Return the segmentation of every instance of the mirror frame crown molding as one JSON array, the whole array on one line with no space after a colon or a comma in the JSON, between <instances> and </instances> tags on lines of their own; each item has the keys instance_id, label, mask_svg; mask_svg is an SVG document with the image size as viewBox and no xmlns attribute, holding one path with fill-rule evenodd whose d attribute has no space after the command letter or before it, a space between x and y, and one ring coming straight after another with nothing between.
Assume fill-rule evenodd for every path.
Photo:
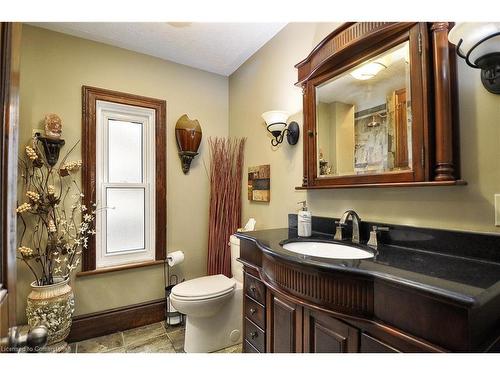
<instances>
[{"instance_id":1,"label":"mirror frame crown molding","mask_svg":"<svg viewBox=\"0 0 500 375\"><path fill-rule=\"evenodd\" d=\"M448 42L448 32L454 24L446 22L423 23L411 22L351 22L341 25L320 42L305 59L295 65L298 71L298 79L296 86L301 87L303 94L304 136L303 148L303 179L302 186L295 189L318 189L368 187L463 185L467 183L460 179L458 129L458 110L456 88L456 60L455 47ZM318 178L317 163L317 144L315 94L316 86L346 71L364 61L405 40L410 40L410 60L413 64L411 71L412 109L414 113L413 140L412 151L415 159L411 171L403 171L375 174L326 177Z\"/></svg>"}]
</instances>

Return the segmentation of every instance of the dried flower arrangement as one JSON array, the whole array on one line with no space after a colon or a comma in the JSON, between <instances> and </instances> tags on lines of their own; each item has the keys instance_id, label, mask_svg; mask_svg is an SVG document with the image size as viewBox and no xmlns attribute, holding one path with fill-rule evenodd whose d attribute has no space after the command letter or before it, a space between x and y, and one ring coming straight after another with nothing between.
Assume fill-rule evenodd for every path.
<instances>
[{"instance_id":1,"label":"dried flower arrangement","mask_svg":"<svg viewBox=\"0 0 500 375\"><path fill-rule=\"evenodd\" d=\"M39 286L50 285L58 281L68 279L73 271L78 267L82 253L88 246L89 237L95 234L95 224L96 205L87 208L83 202L84 196L75 180L75 176L82 166L82 161L67 161L68 157L77 145L72 147L59 164L53 167L49 165L39 141L34 137L31 145L26 145L24 156L20 158L19 165L23 191L26 201L18 205L17 214L22 226L22 232L19 237L18 258L28 266Z\"/></svg>"},{"instance_id":2,"label":"dried flower arrangement","mask_svg":"<svg viewBox=\"0 0 500 375\"><path fill-rule=\"evenodd\" d=\"M230 248L227 244L229 238L241 225L241 193L244 150L246 139L230 139L215 137L208 140L211 161L210 168L210 193L209 214L210 220L209 225L207 270L209 275L223 274L231 278L231 257Z\"/></svg>"}]
</instances>

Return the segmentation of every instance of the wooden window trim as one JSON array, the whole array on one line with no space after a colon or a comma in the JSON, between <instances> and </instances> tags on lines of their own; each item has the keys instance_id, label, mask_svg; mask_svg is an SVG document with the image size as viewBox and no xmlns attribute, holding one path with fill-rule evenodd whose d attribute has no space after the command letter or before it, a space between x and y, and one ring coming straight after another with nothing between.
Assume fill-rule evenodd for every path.
<instances>
[{"instance_id":1,"label":"wooden window trim","mask_svg":"<svg viewBox=\"0 0 500 375\"><path fill-rule=\"evenodd\" d=\"M89 208L96 200L96 101L101 100L121 104L147 108L155 110L155 124L156 132L155 155L156 160L155 177L155 200L156 204L155 223L155 261L150 261L100 269L96 272L91 272L96 270L96 240L94 236L89 239L89 247L83 252L82 263L82 271L78 275L89 275L100 273L109 272L158 264L166 258L166 129L166 101L157 99L109 90L88 86L82 86L82 159L83 163L82 176L82 188L84 195L84 202Z\"/></svg>"}]
</instances>

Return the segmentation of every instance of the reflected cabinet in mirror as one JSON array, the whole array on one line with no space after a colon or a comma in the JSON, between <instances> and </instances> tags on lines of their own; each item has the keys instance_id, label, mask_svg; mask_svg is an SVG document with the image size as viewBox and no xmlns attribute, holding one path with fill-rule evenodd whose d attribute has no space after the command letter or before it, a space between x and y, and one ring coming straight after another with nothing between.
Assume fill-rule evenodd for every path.
<instances>
[{"instance_id":1,"label":"reflected cabinet in mirror","mask_svg":"<svg viewBox=\"0 0 500 375\"><path fill-rule=\"evenodd\" d=\"M376 186L441 185L464 184L459 178L456 124L454 49L448 44L447 36L450 23L345 23L322 41L305 60L296 65L299 72L299 84L304 90L304 176L302 188L322 188Z\"/></svg>"}]
</instances>

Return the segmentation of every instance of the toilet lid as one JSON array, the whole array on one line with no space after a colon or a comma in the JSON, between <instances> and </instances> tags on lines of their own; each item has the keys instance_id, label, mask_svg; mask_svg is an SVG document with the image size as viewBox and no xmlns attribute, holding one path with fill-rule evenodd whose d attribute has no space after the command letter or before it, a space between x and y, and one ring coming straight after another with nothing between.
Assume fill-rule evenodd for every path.
<instances>
[{"instance_id":1,"label":"toilet lid","mask_svg":"<svg viewBox=\"0 0 500 375\"><path fill-rule=\"evenodd\" d=\"M186 281L177 285L172 288L172 294L177 297L180 297L184 299L202 299L216 297L227 293L234 289L236 283L235 280L227 278L226 276L220 274L218 275L206 276Z\"/></svg>"}]
</instances>

